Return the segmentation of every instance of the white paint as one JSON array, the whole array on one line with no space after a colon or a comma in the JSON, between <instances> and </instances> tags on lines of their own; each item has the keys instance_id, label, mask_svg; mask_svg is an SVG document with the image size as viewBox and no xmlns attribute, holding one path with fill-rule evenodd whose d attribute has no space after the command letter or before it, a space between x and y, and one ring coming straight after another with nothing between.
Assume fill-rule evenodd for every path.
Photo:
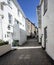
<instances>
[{"instance_id":1,"label":"white paint","mask_svg":"<svg viewBox=\"0 0 54 65\"><path fill-rule=\"evenodd\" d=\"M26 31L25 31L21 29L20 30L20 36L19 45L21 45L26 42L27 38L26 37Z\"/></svg>"},{"instance_id":2,"label":"white paint","mask_svg":"<svg viewBox=\"0 0 54 65\"><path fill-rule=\"evenodd\" d=\"M40 46L27 46L29 47L26 46L24 47L12 47L12 49L34 49L43 48Z\"/></svg>"},{"instance_id":3,"label":"white paint","mask_svg":"<svg viewBox=\"0 0 54 65\"><path fill-rule=\"evenodd\" d=\"M54 0L48 0L48 7L47 11L43 17L43 15L44 11L43 13L44 9L44 3L42 3L41 10L42 15L41 13L42 19L42 32L41 33L43 34L42 41L42 45L44 48L44 29L47 25L47 38L46 47L46 51L50 57L54 60L54 17L53 19L54 15Z\"/></svg>"},{"instance_id":4,"label":"white paint","mask_svg":"<svg viewBox=\"0 0 54 65\"><path fill-rule=\"evenodd\" d=\"M18 24L14 24L14 27L13 32L14 30L13 35L13 39L16 40L20 40L20 34L19 23Z\"/></svg>"},{"instance_id":5,"label":"white paint","mask_svg":"<svg viewBox=\"0 0 54 65\"><path fill-rule=\"evenodd\" d=\"M12 46L13 38L14 40L19 40L19 44L22 45L22 43L24 43L26 41L26 27L25 27L26 26L26 23L25 23L25 16L20 6L19 6L19 4L17 3L17 0L10 0L11 5L9 6L7 0L0 0L0 4L1 2L5 2L6 5L3 5L3 10L0 9L0 11L3 13L0 13L0 15L3 15L5 17L2 19L2 16L0 16L0 25L2 26L0 27L0 39L4 40L4 41L9 41L9 42ZM9 22L8 14L11 14L12 15L12 21L11 24ZM19 22L18 24L15 24L15 18ZM8 25L10 25L11 29L10 30L8 30ZM9 37L7 37L7 32L10 32ZM18 12L20 13L18 14ZM19 8L19 11L18 11ZM1 24L2 24L2 25ZM24 36L23 35L24 35ZM23 37L22 37L23 36Z\"/></svg>"}]
</instances>

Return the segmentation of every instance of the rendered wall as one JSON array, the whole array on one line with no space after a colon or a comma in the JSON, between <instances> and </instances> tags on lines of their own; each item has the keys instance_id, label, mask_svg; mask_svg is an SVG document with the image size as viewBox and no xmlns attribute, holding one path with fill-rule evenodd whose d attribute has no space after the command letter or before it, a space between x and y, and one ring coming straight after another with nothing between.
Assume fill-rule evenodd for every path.
<instances>
[{"instance_id":1,"label":"rendered wall","mask_svg":"<svg viewBox=\"0 0 54 65\"><path fill-rule=\"evenodd\" d=\"M43 15L43 11L42 14L42 31L43 35L42 42L42 46L44 46L44 29L47 25L47 38L46 47L46 51L50 57L54 60L54 17L53 19L54 15L54 0L48 0L48 9L44 16ZM43 3L42 5L42 12L43 10Z\"/></svg>"},{"instance_id":2,"label":"rendered wall","mask_svg":"<svg viewBox=\"0 0 54 65\"><path fill-rule=\"evenodd\" d=\"M25 31L21 29L20 30L20 38L19 45L21 45L27 41L26 35L26 31Z\"/></svg>"}]
</instances>

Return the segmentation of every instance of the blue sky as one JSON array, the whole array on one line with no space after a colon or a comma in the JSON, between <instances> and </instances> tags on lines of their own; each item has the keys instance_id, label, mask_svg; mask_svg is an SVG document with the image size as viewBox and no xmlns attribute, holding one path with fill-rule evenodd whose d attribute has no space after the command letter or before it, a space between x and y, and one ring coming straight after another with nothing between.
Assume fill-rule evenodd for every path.
<instances>
[{"instance_id":1,"label":"blue sky","mask_svg":"<svg viewBox=\"0 0 54 65\"><path fill-rule=\"evenodd\" d=\"M39 0L18 0L18 2L20 5L26 16L29 20L37 25L37 18L36 7L38 6L39 2Z\"/></svg>"}]
</instances>

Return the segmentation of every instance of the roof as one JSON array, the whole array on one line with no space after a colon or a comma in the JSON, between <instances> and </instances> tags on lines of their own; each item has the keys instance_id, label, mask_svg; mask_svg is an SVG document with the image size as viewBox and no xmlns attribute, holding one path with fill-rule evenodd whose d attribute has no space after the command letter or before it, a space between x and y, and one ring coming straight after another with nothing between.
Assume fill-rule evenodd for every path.
<instances>
[{"instance_id":1,"label":"roof","mask_svg":"<svg viewBox=\"0 0 54 65\"><path fill-rule=\"evenodd\" d=\"M37 28L37 26L35 26L35 24L31 22L28 18L26 18L29 22Z\"/></svg>"}]
</instances>

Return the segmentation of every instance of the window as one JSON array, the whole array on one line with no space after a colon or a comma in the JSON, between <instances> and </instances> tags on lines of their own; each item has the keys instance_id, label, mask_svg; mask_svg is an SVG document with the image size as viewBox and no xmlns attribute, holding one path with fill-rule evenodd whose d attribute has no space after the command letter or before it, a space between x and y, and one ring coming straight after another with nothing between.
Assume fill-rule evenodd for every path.
<instances>
[{"instance_id":1,"label":"window","mask_svg":"<svg viewBox=\"0 0 54 65\"><path fill-rule=\"evenodd\" d=\"M7 0L9 7L10 5L10 0Z\"/></svg>"},{"instance_id":2,"label":"window","mask_svg":"<svg viewBox=\"0 0 54 65\"><path fill-rule=\"evenodd\" d=\"M47 10L48 0L44 0L44 14L45 14Z\"/></svg>"},{"instance_id":3,"label":"window","mask_svg":"<svg viewBox=\"0 0 54 65\"><path fill-rule=\"evenodd\" d=\"M8 30L10 30L10 25L8 25Z\"/></svg>"},{"instance_id":4,"label":"window","mask_svg":"<svg viewBox=\"0 0 54 65\"><path fill-rule=\"evenodd\" d=\"M19 9L18 12L19 17L21 17L21 11Z\"/></svg>"},{"instance_id":5,"label":"window","mask_svg":"<svg viewBox=\"0 0 54 65\"><path fill-rule=\"evenodd\" d=\"M18 24L19 23L16 19L16 23Z\"/></svg>"},{"instance_id":6,"label":"window","mask_svg":"<svg viewBox=\"0 0 54 65\"><path fill-rule=\"evenodd\" d=\"M6 35L5 33L5 37L6 39Z\"/></svg>"},{"instance_id":7,"label":"window","mask_svg":"<svg viewBox=\"0 0 54 65\"><path fill-rule=\"evenodd\" d=\"M9 6L12 10L11 4L11 0L7 0Z\"/></svg>"},{"instance_id":8,"label":"window","mask_svg":"<svg viewBox=\"0 0 54 65\"><path fill-rule=\"evenodd\" d=\"M7 37L10 37L10 32L7 32Z\"/></svg>"},{"instance_id":9,"label":"window","mask_svg":"<svg viewBox=\"0 0 54 65\"><path fill-rule=\"evenodd\" d=\"M46 49L47 37L47 27L45 27L44 30L44 48Z\"/></svg>"},{"instance_id":10,"label":"window","mask_svg":"<svg viewBox=\"0 0 54 65\"><path fill-rule=\"evenodd\" d=\"M21 25L22 25L21 21L20 24Z\"/></svg>"},{"instance_id":11,"label":"window","mask_svg":"<svg viewBox=\"0 0 54 65\"><path fill-rule=\"evenodd\" d=\"M3 5L1 3L0 6L1 10L3 10Z\"/></svg>"},{"instance_id":12,"label":"window","mask_svg":"<svg viewBox=\"0 0 54 65\"><path fill-rule=\"evenodd\" d=\"M10 25L12 22L12 15L10 14L8 14L9 20Z\"/></svg>"},{"instance_id":13,"label":"window","mask_svg":"<svg viewBox=\"0 0 54 65\"><path fill-rule=\"evenodd\" d=\"M15 24L18 24L19 23L15 18Z\"/></svg>"},{"instance_id":14,"label":"window","mask_svg":"<svg viewBox=\"0 0 54 65\"><path fill-rule=\"evenodd\" d=\"M19 8L18 10L18 16L19 14Z\"/></svg>"}]
</instances>

